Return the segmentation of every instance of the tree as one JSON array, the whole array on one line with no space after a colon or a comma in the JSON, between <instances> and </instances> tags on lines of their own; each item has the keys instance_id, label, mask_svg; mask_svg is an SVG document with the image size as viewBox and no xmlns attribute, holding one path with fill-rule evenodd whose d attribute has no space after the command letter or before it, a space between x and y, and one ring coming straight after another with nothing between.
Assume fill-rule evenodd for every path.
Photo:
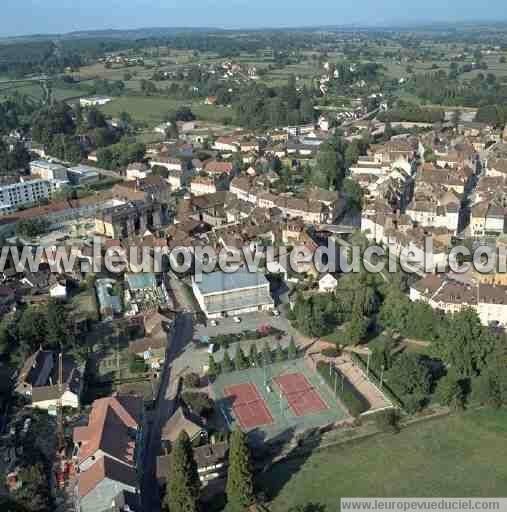
<instances>
[{"instance_id":1,"label":"tree","mask_svg":"<svg viewBox=\"0 0 507 512\"><path fill-rule=\"evenodd\" d=\"M211 353L209 356L209 361L208 376L212 379L214 379L219 373L219 369L214 357Z\"/></svg>"},{"instance_id":2,"label":"tree","mask_svg":"<svg viewBox=\"0 0 507 512\"><path fill-rule=\"evenodd\" d=\"M495 344L495 338L487 329L483 327L476 312L471 309L466 309L453 315L449 321L443 324L442 332L431 346L432 354L443 361L455 370L460 377L471 377L477 375L485 365L487 357L493 349Z\"/></svg>"},{"instance_id":3,"label":"tree","mask_svg":"<svg viewBox=\"0 0 507 512\"><path fill-rule=\"evenodd\" d=\"M190 410L199 416L205 417L209 417L212 413L214 409L214 403L212 399L205 393L189 391L184 391L181 396L183 401Z\"/></svg>"},{"instance_id":4,"label":"tree","mask_svg":"<svg viewBox=\"0 0 507 512\"><path fill-rule=\"evenodd\" d=\"M200 385L200 377L197 373L193 372L192 372L185 374L183 378L183 383L184 387L189 388L198 388Z\"/></svg>"},{"instance_id":5,"label":"tree","mask_svg":"<svg viewBox=\"0 0 507 512\"><path fill-rule=\"evenodd\" d=\"M233 363L227 350L225 350L221 366L222 371L226 373L233 371L234 367Z\"/></svg>"},{"instance_id":6,"label":"tree","mask_svg":"<svg viewBox=\"0 0 507 512\"><path fill-rule=\"evenodd\" d=\"M236 349L234 360L234 365L236 370L240 370L244 369L248 366L245 355L239 343L238 342Z\"/></svg>"},{"instance_id":7,"label":"tree","mask_svg":"<svg viewBox=\"0 0 507 512\"><path fill-rule=\"evenodd\" d=\"M297 349L293 336L291 336L288 348L288 359L291 360L295 359L297 356Z\"/></svg>"},{"instance_id":8,"label":"tree","mask_svg":"<svg viewBox=\"0 0 507 512\"><path fill-rule=\"evenodd\" d=\"M463 407L464 401L464 390L462 384L462 382L455 372L451 370L447 375L443 377L438 381L435 393L437 399L441 405L449 406L453 409L458 409Z\"/></svg>"},{"instance_id":9,"label":"tree","mask_svg":"<svg viewBox=\"0 0 507 512\"><path fill-rule=\"evenodd\" d=\"M267 366L271 364L272 362L272 357L271 350L267 342L265 342L262 349L262 362L263 366Z\"/></svg>"},{"instance_id":10,"label":"tree","mask_svg":"<svg viewBox=\"0 0 507 512\"><path fill-rule=\"evenodd\" d=\"M347 168L349 168L358 161L360 154L360 150L358 144L354 141L347 146L345 153L345 164Z\"/></svg>"},{"instance_id":11,"label":"tree","mask_svg":"<svg viewBox=\"0 0 507 512\"><path fill-rule=\"evenodd\" d=\"M16 223L16 234L19 236L24 236L29 238L33 238L42 234L46 232L49 228L50 224L48 220L44 218L37 218L33 219L21 220Z\"/></svg>"},{"instance_id":12,"label":"tree","mask_svg":"<svg viewBox=\"0 0 507 512\"><path fill-rule=\"evenodd\" d=\"M53 299L51 299L48 304L46 314L46 331L47 333L46 340L49 345L54 348L65 347L73 344L73 339L69 341L70 332L67 320L67 312L64 306Z\"/></svg>"},{"instance_id":13,"label":"tree","mask_svg":"<svg viewBox=\"0 0 507 512\"><path fill-rule=\"evenodd\" d=\"M328 189L331 184L336 183L337 188L340 188L342 179L338 179L338 159L336 151L330 144L325 143L321 145L321 147L317 156L317 160L316 165L312 172L310 179L311 184L317 187Z\"/></svg>"},{"instance_id":14,"label":"tree","mask_svg":"<svg viewBox=\"0 0 507 512\"><path fill-rule=\"evenodd\" d=\"M427 365L423 363L421 359L418 355L410 353L404 353L396 358L391 368L387 373L386 380L391 388L401 400L410 413L416 412L423 406L431 388L431 374Z\"/></svg>"},{"instance_id":15,"label":"tree","mask_svg":"<svg viewBox=\"0 0 507 512\"><path fill-rule=\"evenodd\" d=\"M39 346L44 345L46 337L46 325L45 312L42 307L34 306L28 306L23 312L19 320L17 328L21 351L26 355L33 353Z\"/></svg>"},{"instance_id":16,"label":"tree","mask_svg":"<svg viewBox=\"0 0 507 512\"><path fill-rule=\"evenodd\" d=\"M17 502L25 507L25 510L35 512L52 510L50 487L44 466L41 461L36 463L26 466L21 469L19 473L19 479L23 482L23 486L19 489L15 491L14 496Z\"/></svg>"},{"instance_id":17,"label":"tree","mask_svg":"<svg viewBox=\"0 0 507 512\"><path fill-rule=\"evenodd\" d=\"M129 371L133 374L146 372L147 368L146 364L143 358L135 354L131 354L129 358Z\"/></svg>"},{"instance_id":18,"label":"tree","mask_svg":"<svg viewBox=\"0 0 507 512\"><path fill-rule=\"evenodd\" d=\"M286 360L286 356L285 352L281 346L278 342L275 351L275 362L282 362Z\"/></svg>"},{"instance_id":19,"label":"tree","mask_svg":"<svg viewBox=\"0 0 507 512\"><path fill-rule=\"evenodd\" d=\"M252 343L250 347L248 359L250 364L250 366L257 366L259 362L259 356L256 344Z\"/></svg>"},{"instance_id":20,"label":"tree","mask_svg":"<svg viewBox=\"0 0 507 512\"><path fill-rule=\"evenodd\" d=\"M167 493L165 497L164 504L166 508L169 512L199 512L199 500L200 482L196 463L194 459L191 443L188 434L183 430L178 437L171 453L170 466L169 474L167 479L168 483Z\"/></svg>"},{"instance_id":21,"label":"tree","mask_svg":"<svg viewBox=\"0 0 507 512\"><path fill-rule=\"evenodd\" d=\"M363 191L360 185L355 181L349 178L346 178L343 183L343 191L347 198L347 208L352 211L359 212L362 210L363 202Z\"/></svg>"},{"instance_id":22,"label":"tree","mask_svg":"<svg viewBox=\"0 0 507 512\"><path fill-rule=\"evenodd\" d=\"M229 457L229 464L226 491L228 502L236 512L243 511L255 502L253 474L250 457L250 451L247 442L247 437L240 429L236 429L232 434L230 438Z\"/></svg>"},{"instance_id":23,"label":"tree","mask_svg":"<svg viewBox=\"0 0 507 512\"><path fill-rule=\"evenodd\" d=\"M368 320L364 318L361 312L356 309L353 313L350 322L346 325L345 332L345 339L354 345L359 343L364 340L367 333L368 327Z\"/></svg>"}]
</instances>

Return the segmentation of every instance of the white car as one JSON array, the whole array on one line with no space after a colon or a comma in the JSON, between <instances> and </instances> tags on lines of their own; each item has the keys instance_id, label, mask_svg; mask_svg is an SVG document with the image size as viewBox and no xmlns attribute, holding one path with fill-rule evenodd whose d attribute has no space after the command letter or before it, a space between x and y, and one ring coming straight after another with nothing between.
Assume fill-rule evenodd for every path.
<instances>
[{"instance_id":1,"label":"white car","mask_svg":"<svg viewBox=\"0 0 507 512\"><path fill-rule=\"evenodd\" d=\"M233 318L233 321L236 323L241 323L241 318L237 316Z\"/></svg>"},{"instance_id":2,"label":"white car","mask_svg":"<svg viewBox=\"0 0 507 512\"><path fill-rule=\"evenodd\" d=\"M278 310L274 309L272 313L274 317L278 317L280 316L280 312Z\"/></svg>"},{"instance_id":3,"label":"white car","mask_svg":"<svg viewBox=\"0 0 507 512\"><path fill-rule=\"evenodd\" d=\"M217 327L218 323L216 320L211 320L210 322L211 326L215 327L216 325Z\"/></svg>"}]
</instances>

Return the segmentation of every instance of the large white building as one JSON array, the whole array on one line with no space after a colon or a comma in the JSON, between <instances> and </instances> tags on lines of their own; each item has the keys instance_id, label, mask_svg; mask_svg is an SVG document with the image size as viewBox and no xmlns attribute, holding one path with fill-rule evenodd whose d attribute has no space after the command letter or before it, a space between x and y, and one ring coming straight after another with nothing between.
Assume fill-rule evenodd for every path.
<instances>
[{"instance_id":1,"label":"large white building","mask_svg":"<svg viewBox=\"0 0 507 512\"><path fill-rule=\"evenodd\" d=\"M217 272L203 274L201 283L192 278L192 286L194 294L203 312L209 319L231 316L260 311L271 311L274 307L274 302L270 292L270 286L264 274L242 270L233 273Z\"/></svg>"},{"instance_id":2,"label":"large white building","mask_svg":"<svg viewBox=\"0 0 507 512\"><path fill-rule=\"evenodd\" d=\"M67 180L67 168L63 165L51 162L44 160L35 160L30 163L30 172L32 176L47 180Z\"/></svg>"},{"instance_id":3,"label":"large white building","mask_svg":"<svg viewBox=\"0 0 507 512\"><path fill-rule=\"evenodd\" d=\"M0 186L0 205L2 214L9 213L21 206L36 204L42 200L50 199L55 191L69 183L67 181L35 179L25 180L12 184Z\"/></svg>"},{"instance_id":4,"label":"large white building","mask_svg":"<svg viewBox=\"0 0 507 512\"><path fill-rule=\"evenodd\" d=\"M112 101L112 98L108 97L99 96L95 96L93 97L85 98L81 98L80 101L80 106L84 107L97 106L102 106Z\"/></svg>"},{"instance_id":5,"label":"large white building","mask_svg":"<svg viewBox=\"0 0 507 512\"><path fill-rule=\"evenodd\" d=\"M476 311L483 325L498 325L503 327L507 326L507 286L485 283L473 283L465 284L440 275L429 275L410 286L410 300L424 302L428 304L434 309L443 311L447 313L456 313L466 308L470 308Z\"/></svg>"}]
</instances>

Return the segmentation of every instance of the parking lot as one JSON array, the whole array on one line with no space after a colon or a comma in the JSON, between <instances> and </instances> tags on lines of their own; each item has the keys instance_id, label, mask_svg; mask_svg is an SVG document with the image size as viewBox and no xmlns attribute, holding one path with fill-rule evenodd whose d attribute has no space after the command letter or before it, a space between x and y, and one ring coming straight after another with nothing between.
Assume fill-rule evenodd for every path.
<instances>
[{"instance_id":1,"label":"parking lot","mask_svg":"<svg viewBox=\"0 0 507 512\"><path fill-rule=\"evenodd\" d=\"M291 335L298 344L297 333L290 326L288 320L282 316L276 317L266 313L254 313L240 316L241 322L237 323L231 318L219 319L216 326L211 326L210 322L206 325L194 325L194 333L193 338L196 342L206 337L211 338L219 335L236 334L245 331L255 331L261 326L270 325L283 333L280 340L275 339L275 336L267 336L260 339L239 341L231 344L228 350L230 357L234 357L238 344L247 355L252 344L256 344L259 351L266 342L274 348L278 342L284 349L289 345ZM209 364L209 353L206 346L195 343L191 343L176 357L173 363L174 374L184 373L188 371L203 373L203 369ZM221 361L225 351L219 348L214 354L216 361Z\"/></svg>"},{"instance_id":2,"label":"parking lot","mask_svg":"<svg viewBox=\"0 0 507 512\"><path fill-rule=\"evenodd\" d=\"M255 330L264 325L270 325L286 333L290 333L291 328L287 319L281 316L275 318L271 313L251 313L239 316L241 322L237 323L230 317L217 320L217 326L212 326L209 319L206 326L200 325L196 326L194 338L198 338L204 336L212 337L223 334L222 335L239 333L246 330Z\"/></svg>"}]
</instances>

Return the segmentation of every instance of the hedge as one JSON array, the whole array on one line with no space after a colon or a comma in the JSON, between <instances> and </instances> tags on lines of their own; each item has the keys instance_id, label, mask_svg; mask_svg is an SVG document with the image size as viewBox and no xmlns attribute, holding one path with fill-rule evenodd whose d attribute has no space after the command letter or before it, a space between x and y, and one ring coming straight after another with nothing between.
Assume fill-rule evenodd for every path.
<instances>
[{"instance_id":1,"label":"hedge","mask_svg":"<svg viewBox=\"0 0 507 512\"><path fill-rule=\"evenodd\" d=\"M386 383L385 380L380 386L380 379L377 375L375 371L374 372L370 366L368 373L369 377L374 383L390 400L393 404L402 410L406 409L405 408L403 403ZM365 374L367 370L367 366L363 359L356 353L352 352L351 355L353 360L358 366L362 368Z\"/></svg>"},{"instance_id":2,"label":"hedge","mask_svg":"<svg viewBox=\"0 0 507 512\"><path fill-rule=\"evenodd\" d=\"M330 374L330 364L322 361L317 362L317 372L321 375L333 392L335 388L335 379L338 378L338 384L336 387L336 395L344 404L352 416L356 417L369 409L370 405L366 399L351 383L348 379L338 368L334 367L334 371ZM342 378L343 380L343 392L342 389Z\"/></svg>"}]
</instances>

